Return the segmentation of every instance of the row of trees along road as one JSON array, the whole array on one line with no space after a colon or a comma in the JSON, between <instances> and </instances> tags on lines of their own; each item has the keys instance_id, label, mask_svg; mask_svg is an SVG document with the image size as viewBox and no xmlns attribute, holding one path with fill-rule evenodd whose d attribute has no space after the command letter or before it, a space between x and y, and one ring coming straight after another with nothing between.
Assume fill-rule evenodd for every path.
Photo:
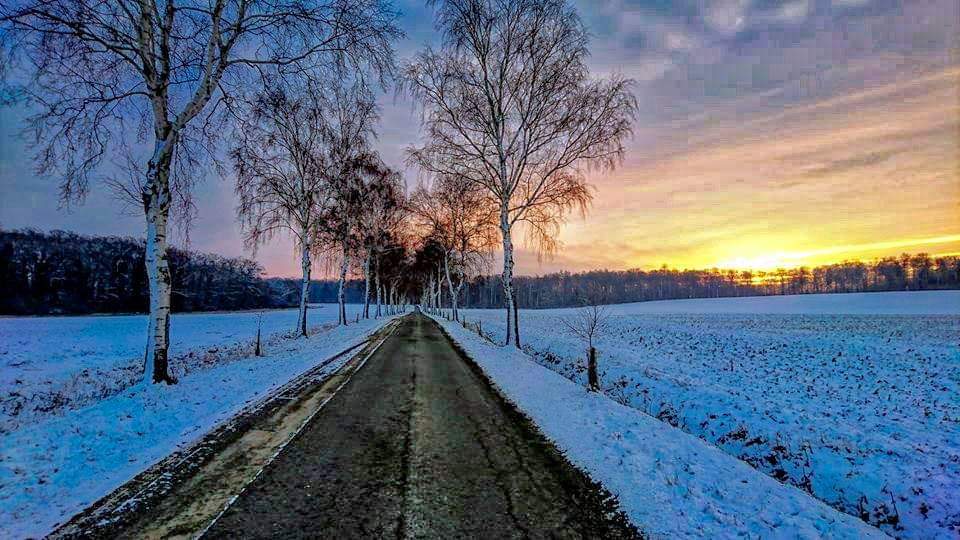
<instances>
[{"instance_id":1,"label":"row of trees along road","mask_svg":"<svg viewBox=\"0 0 960 540\"><path fill-rule=\"evenodd\" d=\"M0 46L5 95L25 98L36 113L28 120L40 172L59 174L64 203L83 198L95 174L112 176L112 187L138 201L146 221L145 261L149 280L150 312L144 379L173 384L168 368L171 280L169 263L168 226L172 208L188 216L193 207L191 184L211 164L219 168L224 164L221 133L240 133L239 154L249 157L263 150L261 165L285 169L302 156L282 155L282 143L270 150L247 147L242 131L255 120L267 117L280 84L300 91L346 81L386 80L394 71L393 41L401 34L395 23L397 15L386 0L333 0L284 2L272 0L112 0L27 0L0 4ZM323 155L347 161L328 162L311 155L307 163L298 163L301 183L308 187L316 176L348 183L338 172L355 169L353 139L331 136L342 127L335 121L321 129ZM263 237L255 214L263 208L249 202L241 207L252 243ZM124 160L130 164L125 175L102 165ZM238 189L242 194L253 190L242 181ZM335 97L355 97L347 91ZM312 231L301 242L313 240ZM314 196L306 187L301 195Z\"/></svg>"},{"instance_id":2,"label":"row of trees along road","mask_svg":"<svg viewBox=\"0 0 960 540\"><path fill-rule=\"evenodd\" d=\"M235 177L239 220L247 247L254 251L279 233L294 237L302 270L297 330L307 336L307 308L314 261L323 258L339 267L339 324L346 324L345 297L349 276L357 269L364 275L364 317L371 317L371 298L376 296L376 317L418 296L428 309L440 309L444 287L456 319L462 287L482 272L498 245L505 252L501 282L507 305L508 344L520 345L513 267L514 236L520 231L543 253L554 251L557 230L570 212L585 211L592 198L585 174L592 169L611 169L622 160L636 105L628 78L592 78L586 65L588 37L580 18L566 0L432 0L443 46L425 48L400 69L398 88L422 106L423 142L408 149L409 163L423 171L424 183L407 198L401 174L385 165L372 144L379 116L371 80L385 90L395 78L393 41L401 35L388 0L340 0L281 2L262 0L159 1L30 0L0 6L0 49L6 94L26 99L36 112L29 122L40 172L60 175L63 202L82 200L94 176L106 176L113 191L141 208L147 225L144 258L149 286L149 323L144 380L172 384L167 357L171 300L168 230L171 214L188 224L193 213L192 184L209 169Z\"/></svg>"}]
</instances>

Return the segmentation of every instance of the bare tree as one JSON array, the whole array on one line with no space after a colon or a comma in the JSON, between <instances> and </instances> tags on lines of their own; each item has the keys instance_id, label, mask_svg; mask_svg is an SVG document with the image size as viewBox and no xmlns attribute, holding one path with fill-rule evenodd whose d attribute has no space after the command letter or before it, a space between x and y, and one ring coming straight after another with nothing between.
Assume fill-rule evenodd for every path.
<instances>
[{"instance_id":1,"label":"bare tree","mask_svg":"<svg viewBox=\"0 0 960 540\"><path fill-rule=\"evenodd\" d=\"M409 229L403 220L397 224L395 232L391 233L390 242L384 246L379 257L381 278L384 282L387 315L394 315L399 313L401 299L411 279L409 255L409 245L413 243L408 233Z\"/></svg>"},{"instance_id":2,"label":"bare tree","mask_svg":"<svg viewBox=\"0 0 960 540\"><path fill-rule=\"evenodd\" d=\"M389 168L377 159L372 159L361 162L363 176L365 180L362 184L361 209L357 221L364 257L363 267L365 279L364 318L370 318L369 308L372 284L377 296L377 309L376 316L380 316L380 305L383 297L380 280L380 256L391 242L392 237L403 218L404 198L404 190L402 177L399 172Z\"/></svg>"},{"instance_id":3,"label":"bare tree","mask_svg":"<svg viewBox=\"0 0 960 540\"><path fill-rule=\"evenodd\" d=\"M591 78L586 65L588 37L580 19L567 0L436 0L438 27L445 35L446 47L436 50L427 46L403 71L404 87L424 106L425 144L410 151L410 157L425 170L438 174L462 176L484 189L497 201L504 259L502 282L509 312L513 311L514 226L520 223L541 254L556 249L556 234L567 213L574 210L585 211L591 197L585 175L588 167L613 168L624 156L623 141L629 136L637 105L631 91L632 81L618 76L600 80ZM519 348L518 322L514 316L513 331L515 345ZM511 341L511 328L508 320L507 343Z\"/></svg>"},{"instance_id":4,"label":"bare tree","mask_svg":"<svg viewBox=\"0 0 960 540\"><path fill-rule=\"evenodd\" d=\"M234 143L230 153L236 175L236 189L239 199L238 213L246 245L254 250L279 232L288 232L295 238L302 269L302 276L297 333L307 337L307 308L312 262L312 252L317 242L323 206L329 193L327 179L322 173L322 150L331 140L325 105L326 90L313 81L296 88L282 85L269 86L249 103L235 132Z\"/></svg>"},{"instance_id":5,"label":"bare tree","mask_svg":"<svg viewBox=\"0 0 960 540\"><path fill-rule=\"evenodd\" d=\"M421 226L443 249L443 272L451 303L451 309L454 320L459 320L458 302L461 290L470 275L478 275L488 266L497 238L497 206L493 204L486 192L473 183L461 177L444 176L437 179L432 186L419 188L411 198L411 208Z\"/></svg>"},{"instance_id":6,"label":"bare tree","mask_svg":"<svg viewBox=\"0 0 960 540\"><path fill-rule=\"evenodd\" d=\"M188 190L191 172L174 165L191 162L199 152L214 158L219 123L237 95L244 93L269 69L287 76L303 76L333 69L372 67L379 75L390 72L393 62L391 40L400 34L394 23L396 15L384 0L319 1L237 0L183 1L167 0L27 0L0 4L0 49L17 52L11 58L25 63L34 76L23 89L39 111L30 121L40 172L57 172L62 176L61 193L65 202L84 197L91 176L106 155L134 151L131 140L149 148L139 194L146 220L146 258L150 287L150 313L144 376L156 382L175 383L167 368L171 283L168 259L167 227L171 203L179 190Z\"/></svg>"},{"instance_id":7,"label":"bare tree","mask_svg":"<svg viewBox=\"0 0 960 540\"><path fill-rule=\"evenodd\" d=\"M363 240L360 222L368 189L366 185L365 173L383 164L377 154L371 150L370 143L375 134L374 125L380 119L374 98L368 87L358 80L350 86L338 86L329 91L327 99L330 104L330 138L323 151L323 172L330 190L330 196L325 206L318 243L335 248L340 267L338 300L339 312L338 320L340 325L346 325L345 290L347 277L356 254L362 250Z\"/></svg>"},{"instance_id":8,"label":"bare tree","mask_svg":"<svg viewBox=\"0 0 960 540\"><path fill-rule=\"evenodd\" d=\"M608 312L604 306L596 305L589 305L578 309L573 316L559 319L565 326L578 337L583 340L587 348L588 386L591 391L600 391L600 385L596 357L597 353L594 344L596 338L606 331L608 324Z\"/></svg>"}]
</instances>

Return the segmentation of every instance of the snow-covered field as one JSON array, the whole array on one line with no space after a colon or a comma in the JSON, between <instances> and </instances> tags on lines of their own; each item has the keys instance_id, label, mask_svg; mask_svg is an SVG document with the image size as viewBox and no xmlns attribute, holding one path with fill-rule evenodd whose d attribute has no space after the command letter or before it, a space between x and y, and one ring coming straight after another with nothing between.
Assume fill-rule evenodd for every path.
<instances>
[{"instance_id":1,"label":"snow-covered field","mask_svg":"<svg viewBox=\"0 0 960 540\"><path fill-rule=\"evenodd\" d=\"M960 371L960 291L938 291L670 301L609 306L609 330L599 339L600 366L606 396L706 441L776 479L803 489L822 501L877 526L890 534L912 538L956 538L960 533ZM522 339L537 362L583 385L585 377L584 347L559 321L572 315L572 310L523 311L520 315ZM505 333L503 310L465 310L468 321L482 320L483 330L501 342Z\"/></svg>"},{"instance_id":2,"label":"snow-covered field","mask_svg":"<svg viewBox=\"0 0 960 540\"><path fill-rule=\"evenodd\" d=\"M494 381L503 393L538 424L543 432L576 464L618 497L622 508L640 529L651 538L834 538L855 539L884 537L881 532L806 495L799 489L781 484L701 440L593 392L531 361L530 357L514 349L495 346L453 323L441 321L451 334Z\"/></svg>"},{"instance_id":3,"label":"snow-covered field","mask_svg":"<svg viewBox=\"0 0 960 540\"><path fill-rule=\"evenodd\" d=\"M307 339L274 339L263 357L245 356L201 368L195 366L175 386L138 384L84 407L64 410L0 435L0 539L40 536L183 445L191 443L253 401L260 400L276 388L342 350L361 341L388 319L363 321L346 327L324 326ZM179 351L228 346L248 333L249 313L184 316L175 319L173 338ZM96 364L87 365L78 355L73 362L61 361L61 365L106 370L108 365L125 365L100 353ZM99 330L90 338L91 348L98 338L105 346L109 341L109 317L92 317ZM47 323L48 337L58 334L49 327L79 323L72 319L29 319L38 323ZM64 345L74 342L72 335L61 333L55 337ZM349 355L324 368L335 371ZM289 312L275 312L272 317L289 318ZM272 326L277 331L285 328L285 323ZM4 365L4 377L12 367ZM118 356L128 350L118 347ZM313 320L321 320L317 309ZM21 343L43 343L43 339ZM57 350L49 345L42 350Z\"/></svg>"},{"instance_id":4,"label":"snow-covered field","mask_svg":"<svg viewBox=\"0 0 960 540\"><path fill-rule=\"evenodd\" d=\"M143 315L124 316L34 317L0 317L0 433L48 416L111 396L139 380L142 370L147 318ZM171 321L171 367L175 376L180 377L191 371L241 358L252 353L259 312L228 312L220 313L174 314ZM297 309L264 311L262 318L262 342L276 344L296 329ZM313 331L336 322L336 306L319 304L309 310L308 319ZM348 304L348 317L354 319L361 306Z\"/></svg>"}]
</instances>

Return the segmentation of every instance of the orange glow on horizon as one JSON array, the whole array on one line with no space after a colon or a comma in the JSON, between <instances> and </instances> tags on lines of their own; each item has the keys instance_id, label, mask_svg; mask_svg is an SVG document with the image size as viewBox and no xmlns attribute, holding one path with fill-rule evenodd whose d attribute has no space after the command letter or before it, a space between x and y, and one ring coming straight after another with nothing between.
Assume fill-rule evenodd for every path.
<instances>
[{"instance_id":1,"label":"orange glow on horizon","mask_svg":"<svg viewBox=\"0 0 960 540\"><path fill-rule=\"evenodd\" d=\"M929 238L879 242L855 245L842 245L804 251L757 251L741 248L736 252L745 254L732 258L723 260L709 266L722 269L773 270L780 268L788 269L806 266L810 267L841 262L847 260L871 260L881 257L876 255L865 257L857 255L865 253L884 253L888 256L898 254L908 247L913 254L929 251L924 247L960 243L960 234Z\"/></svg>"},{"instance_id":2,"label":"orange glow on horizon","mask_svg":"<svg viewBox=\"0 0 960 540\"><path fill-rule=\"evenodd\" d=\"M714 110L708 118L693 118L681 126L650 125L638 130L636 149L620 170L591 176L596 188L594 205L586 220L573 220L564 228L560 238L564 246L553 264L521 266L522 273L536 274L562 268L574 271L591 269L660 268L768 270L818 266L852 260L869 261L904 253L937 255L960 252L960 90L955 82L960 67L953 66L773 113L749 117L734 104L729 110ZM751 103L765 96L746 96L742 99Z\"/></svg>"}]
</instances>

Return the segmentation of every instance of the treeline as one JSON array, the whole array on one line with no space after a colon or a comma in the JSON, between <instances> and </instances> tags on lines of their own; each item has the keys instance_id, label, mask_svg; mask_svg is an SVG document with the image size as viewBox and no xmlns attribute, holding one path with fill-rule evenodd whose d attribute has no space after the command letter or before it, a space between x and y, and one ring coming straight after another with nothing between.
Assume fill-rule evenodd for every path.
<instances>
[{"instance_id":1,"label":"treeline","mask_svg":"<svg viewBox=\"0 0 960 540\"><path fill-rule=\"evenodd\" d=\"M107 313L138 313L147 311L149 294L144 261L144 240L128 237L91 237L63 231L42 232L26 229L0 232L0 315L23 315ZM255 261L172 248L169 253L174 291L171 305L176 312L277 308L296 306L299 299L299 279L262 279L263 268ZM332 282L313 282L311 288L312 298L319 302L335 302L337 285ZM363 297L359 282L351 282L348 289L348 301L358 301Z\"/></svg>"},{"instance_id":2,"label":"treeline","mask_svg":"<svg viewBox=\"0 0 960 540\"><path fill-rule=\"evenodd\" d=\"M658 270L594 271L579 273L560 272L536 277L515 277L515 286L518 305L523 308L550 308L576 306L584 302L619 303L674 299L796 294L918 290L960 288L960 257L921 254L882 258L870 262L852 261L809 268L783 269L767 272L728 270L677 270L664 267ZM465 304L469 306L498 308L505 306L503 289L498 276L484 276L472 280L465 288Z\"/></svg>"},{"instance_id":3,"label":"treeline","mask_svg":"<svg viewBox=\"0 0 960 540\"><path fill-rule=\"evenodd\" d=\"M960 289L960 256L903 255L866 262L855 261L815 267L759 272L731 270L679 270L663 268L657 270L595 271L579 273L560 272L536 277L515 277L517 300L521 308L550 308L576 306L585 302L632 302L673 299L793 294L942 289ZM26 229L0 232L0 315L27 315L106 313L142 313L148 309L148 288L144 262L144 240L128 237L90 237L62 231L42 232ZM263 268L255 261L172 248L170 255L174 293L172 301L175 312L284 308L297 306L300 294L300 279L262 278ZM506 305L499 276L481 276L467 282L462 290L461 303L469 307L500 308ZM319 303L337 303L338 281L313 280L310 285L310 300ZM349 280L346 289L346 302L362 303L365 283L360 280Z\"/></svg>"}]
</instances>

